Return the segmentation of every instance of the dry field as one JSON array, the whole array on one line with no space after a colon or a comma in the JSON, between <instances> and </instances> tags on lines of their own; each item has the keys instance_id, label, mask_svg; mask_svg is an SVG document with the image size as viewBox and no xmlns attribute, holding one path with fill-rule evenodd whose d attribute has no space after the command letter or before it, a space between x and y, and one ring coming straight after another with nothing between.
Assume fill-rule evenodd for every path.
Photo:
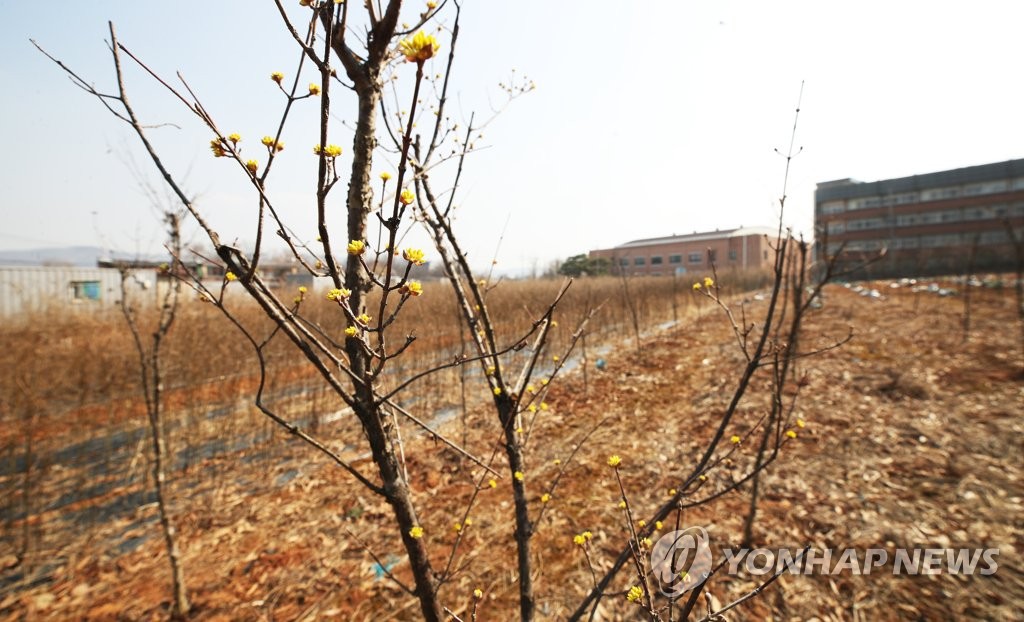
<instances>
[{"instance_id":1,"label":"dry field","mask_svg":"<svg viewBox=\"0 0 1024 622\"><path fill-rule=\"evenodd\" d=\"M727 619L868 620L1019 619L1024 608L1024 484L1024 375L1018 326L1010 290L973 288L969 337L962 335L963 299L877 282L878 299L832 284L805 327L805 348L824 347L854 330L852 342L798 363L799 390L793 415L807 422L765 475L754 544L765 548L886 549L941 548L998 548L995 575L893 575L891 562L869 574L784 575L756 598L727 613ZM184 339L172 358L180 379L170 398L180 415L168 432L181 453L172 485L195 620L417 619L417 603L385 576L381 564L402 581L409 575L385 503L357 489L350 478L261 420L249 405L253 382L244 350L202 348L202 335ZM148 446L129 422L142 420L119 330L98 323L84 342L75 331L38 337L57 353L50 360L8 347L1 356L21 362L22 374L4 379L0 554L0 619L166 619L169 603L169 574L146 481ZM678 292L675 326L663 283L638 296L647 332L638 353L613 286L590 293L591 301L609 299L591 340L586 385L579 366L552 384L545 410L529 432L529 481L538 496L566 468L536 525L538 609L544 619L565 619L593 581L573 535L590 529L593 564L607 566L626 540L617 486L605 461L613 453L621 456L623 481L637 517L649 515L704 447L731 393L743 360L723 314L686 291ZM468 619L476 587L483 591L479 620L514 620L517 604L510 490L504 482L479 492L453 563L459 570L442 591L453 612ZM444 568L481 470L403 423L406 454L435 566ZM359 437L322 392L314 390L303 367L283 355L274 375L275 402L355 458ZM716 560L739 543L749 496L745 489L683 513L681 524L707 528ZM471 398L469 410L444 423L443 431L478 456L491 456L498 439L492 413ZM711 579L709 594L719 605L739 598L766 578L723 572ZM416 385L429 411L452 409L458 375ZM599 608L599 619L640 619L622 594L633 582L624 572ZM769 379L759 376L730 433L743 435L762 409ZM740 471L754 449L742 445L697 494L710 496ZM584 303L577 300L558 316L563 344ZM59 450L70 445L103 460L86 462ZM748 296L747 315L757 317L766 303ZM205 330L229 331L224 322L206 315ZM46 391L28 381L38 375L56 384ZM570 461L571 450L592 429L593 433ZM440 348L459 344L456 332Z\"/></svg>"}]
</instances>

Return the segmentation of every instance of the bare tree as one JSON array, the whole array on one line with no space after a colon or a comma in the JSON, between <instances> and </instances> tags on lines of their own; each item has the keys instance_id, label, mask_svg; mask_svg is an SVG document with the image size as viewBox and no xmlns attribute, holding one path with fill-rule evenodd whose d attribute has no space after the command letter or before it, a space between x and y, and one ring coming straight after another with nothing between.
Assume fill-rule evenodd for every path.
<instances>
[{"instance_id":1,"label":"bare tree","mask_svg":"<svg viewBox=\"0 0 1024 622\"><path fill-rule=\"evenodd\" d=\"M131 332L138 357L141 385L149 427L153 458L152 472L159 516L172 576L173 597L171 614L174 619L187 618L190 608L180 550L178 546L174 520L171 515L169 493L167 489L168 466L173 467L173 454L169 453L165 436L163 410L164 372L162 360L162 348L174 323L178 310L181 282L175 278L169 278L159 306L157 321L147 339L143 335L138 309L132 305L127 285L132 275L132 268L126 265L121 268L121 310ZM179 274L181 268L180 258L181 254L180 214L169 210L165 214L171 263L167 267L167 275Z\"/></svg>"}]
</instances>

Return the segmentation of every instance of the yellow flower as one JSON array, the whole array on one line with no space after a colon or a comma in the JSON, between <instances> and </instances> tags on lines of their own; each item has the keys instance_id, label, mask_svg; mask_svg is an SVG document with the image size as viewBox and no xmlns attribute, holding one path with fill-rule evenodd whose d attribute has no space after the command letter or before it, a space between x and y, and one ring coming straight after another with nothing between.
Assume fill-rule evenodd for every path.
<instances>
[{"instance_id":1,"label":"yellow flower","mask_svg":"<svg viewBox=\"0 0 1024 622\"><path fill-rule=\"evenodd\" d=\"M741 441L741 437L737 435L733 435L732 437L731 435L730 441L734 444L739 444Z\"/></svg>"},{"instance_id":2,"label":"yellow flower","mask_svg":"<svg viewBox=\"0 0 1024 622\"><path fill-rule=\"evenodd\" d=\"M280 72L276 71L270 74L272 80L280 85L284 78L284 74Z\"/></svg>"},{"instance_id":3,"label":"yellow flower","mask_svg":"<svg viewBox=\"0 0 1024 622\"><path fill-rule=\"evenodd\" d=\"M798 438L797 437L797 432L793 430L787 430L786 435L788 437L792 439Z\"/></svg>"},{"instance_id":4,"label":"yellow flower","mask_svg":"<svg viewBox=\"0 0 1024 622\"><path fill-rule=\"evenodd\" d=\"M272 146L275 142L273 138L269 136L264 136L261 140L262 144L268 147Z\"/></svg>"},{"instance_id":5,"label":"yellow flower","mask_svg":"<svg viewBox=\"0 0 1024 622\"><path fill-rule=\"evenodd\" d=\"M714 284L714 283L713 279L709 277L705 277L703 283L705 288L711 288Z\"/></svg>"},{"instance_id":6,"label":"yellow flower","mask_svg":"<svg viewBox=\"0 0 1024 622\"><path fill-rule=\"evenodd\" d=\"M409 281L400 289L401 293L410 295L416 297L422 295L423 291L421 283L418 281L412 280Z\"/></svg>"},{"instance_id":7,"label":"yellow flower","mask_svg":"<svg viewBox=\"0 0 1024 622\"><path fill-rule=\"evenodd\" d=\"M240 134L236 133L232 133L228 135L227 139L233 143L237 143L240 142L242 138L241 138Z\"/></svg>"},{"instance_id":8,"label":"yellow flower","mask_svg":"<svg viewBox=\"0 0 1024 622\"><path fill-rule=\"evenodd\" d=\"M637 522L637 524L638 528L643 529L646 525L647 524L645 520L642 519Z\"/></svg>"},{"instance_id":9,"label":"yellow flower","mask_svg":"<svg viewBox=\"0 0 1024 622\"><path fill-rule=\"evenodd\" d=\"M313 148L313 153L318 156L321 152L321 147L319 144L315 144Z\"/></svg>"},{"instance_id":10,"label":"yellow flower","mask_svg":"<svg viewBox=\"0 0 1024 622\"><path fill-rule=\"evenodd\" d=\"M464 525L467 527L471 526L473 523L473 521L471 517L467 517L465 520Z\"/></svg>"},{"instance_id":11,"label":"yellow flower","mask_svg":"<svg viewBox=\"0 0 1024 622\"><path fill-rule=\"evenodd\" d=\"M796 425L801 429L805 427L806 423L805 421L799 418L796 421Z\"/></svg>"},{"instance_id":12,"label":"yellow flower","mask_svg":"<svg viewBox=\"0 0 1024 622\"><path fill-rule=\"evenodd\" d=\"M306 293L308 290L306 286L300 286L298 289L298 291L302 294Z\"/></svg>"},{"instance_id":13,"label":"yellow flower","mask_svg":"<svg viewBox=\"0 0 1024 622\"><path fill-rule=\"evenodd\" d=\"M344 331L345 335L348 337L354 337L357 333L358 332L356 327L352 326L348 326Z\"/></svg>"},{"instance_id":14,"label":"yellow flower","mask_svg":"<svg viewBox=\"0 0 1024 622\"><path fill-rule=\"evenodd\" d=\"M365 250L365 243L360 240L353 240L348 243L347 248L347 252L352 255L362 255Z\"/></svg>"},{"instance_id":15,"label":"yellow flower","mask_svg":"<svg viewBox=\"0 0 1024 622\"><path fill-rule=\"evenodd\" d=\"M514 473L514 477L517 481L521 481L520 482L524 480L524 474L520 471L515 471Z\"/></svg>"},{"instance_id":16,"label":"yellow flower","mask_svg":"<svg viewBox=\"0 0 1024 622\"><path fill-rule=\"evenodd\" d=\"M640 540L640 545L644 548L650 549L652 542L649 538L645 537Z\"/></svg>"},{"instance_id":17,"label":"yellow flower","mask_svg":"<svg viewBox=\"0 0 1024 622\"><path fill-rule=\"evenodd\" d=\"M497 483L495 479L491 478L493 479L489 479L488 483L489 487L493 489L497 487Z\"/></svg>"},{"instance_id":18,"label":"yellow flower","mask_svg":"<svg viewBox=\"0 0 1024 622\"><path fill-rule=\"evenodd\" d=\"M698 479L701 481L706 481L707 477L705 474L701 474Z\"/></svg>"},{"instance_id":19,"label":"yellow flower","mask_svg":"<svg viewBox=\"0 0 1024 622\"><path fill-rule=\"evenodd\" d=\"M693 286L693 290L695 291L700 290L702 286L701 285L700 283L694 283Z\"/></svg>"},{"instance_id":20,"label":"yellow flower","mask_svg":"<svg viewBox=\"0 0 1024 622\"><path fill-rule=\"evenodd\" d=\"M607 459L607 463L609 466L614 468L619 466L621 464L621 460L620 456L616 455L612 455Z\"/></svg>"},{"instance_id":21,"label":"yellow flower","mask_svg":"<svg viewBox=\"0 0 1024 622\"><path fill-rule=\"evenodd\" d=\"M343 149L339 146L334 144L329 144L323 152L329 157L335 158L341 155Z\"/></svg>"},{"instance_id":22,"label":"yellow flower","mask_svg":"<svg viewBox=\"0 0 1024 622\"><path fill-rule=\"evenodd\" d=\"M413 192L407 188L402 190L399 197L400 202L404 205L409 205L415 200L415 196Z\"/></svg>"},{"instance_id":23,"label":"yellow flower","mask_svg":"<svg viewBox=\"0 0 1024 622\"><path fill-rule=\"evenodd\" d=\"M309 95L316 96L320 94L321 90L319 85L315 83L310 83L308 89L309 87Z\"/></svg>"},{"instance_id":24,"label":"yellow flower","mask_svg":"<svg viewBox=\"0 0 1024 622\"><path fill-rule=\"evenodd\" d=\"M623 500L618 503L618 508L621 509L625 509L627 508L627 504L625 500Z\"/></svg>"},{"instance_id":25,"label":"yellow flower","mask_svg":"<svg viewBox=\"0 0 1024 622\"><path fill-rule=\"evenodd\" d=\"M529 384L526 388L527 392L532 394L535 393L536 389L535 388L532 384Z\"/></svg>"},{"instance_id":26,"label":"yellow flower","mask_svg":"<svg viewBox=\"0 0 1024 622\"><path fill-rule=\"evenodd\" d=\"M502 393L502 389L499 387L493 387L493 392L495 396L500 396Z\"/></svg>"},{"instance_id":27,"label":"yellow flower","mask_svg":"<svg viewBox=\"0 0 1024 622\"><path fill-rule=\"evenodd\" d=\"M543 378L545 379L541 379L541 382L542 386L546 386L549 382L547 378Z\"/></svg>"},{"instance_id":28,"label":"yellow flower","mask_svg":"<svg viewBox=\"0 0 1024 622\"><path fill-rule=\"evenodd\" d=\"M416 265L423 265L425 262L425 253L420 249L408 248L402 251L402 255L405 260Z\"/></svg>"},{"instance_id":29,"label":"yellow flower","mask_svg":"<svg viewBox=\"0 0 1024 622\"><path fill-rule=\"evenodd\" d=\"M326 297L328 300L339 301L345 298L347 298L351 295L351 291L346 288L341 288L339 289L332 289L328 291Z\"/></svg>"},{"instance_id":30,"label":"yellow flower","mask_svg":"<svg viewBox=\"0 0 1024 622\"><path fill-rule=\"evenodd\" d=\"M636 602L640 601L643 596L643 590L638 586L633 585L629 590L627 594L627 600L630 602Z\"/></svg>"},{"instance_id":31,"label":"yellow flower","mask_svg":"<svg viewBox=\"0 0 1024 622\"><path fill-rule=\"evenodd\" d=\"M656 521L655 525L655 529L657 530L661 530L663 528L663 524L662 521Z\"/></svg>"},{"instance_id":32,"label":"yellow flower","mask_svg":"<svg viewBox=\"0 0 1024 622\"><path fill-rule=\"evenodd\" d=\"M530 404L528 407L528 411L532 413L538 412L537 411L537 406L534 404Z\"/></svg>"},{"instance_id":33,"label":"yellow flower","mask_svg":"<svg viewBox=\"0 0 1024 622\"><path fill-rule=\"evenodd\" d=\"M356 319L358 321L365 325L370 323L371 317L365 313L359 315Z\"/></svg>"},{"instance_id":34,"label":"yellow flower","mask_svg":"<svg viewBox=\"0 0 1024 622\"><path fill-rule=\"evenodd\" d=\"M593 535L591 531L583 531L581 535L588 541L590 541L593 537Z\"/></svg>"},{"instance_id":35,"label":"yellow flower","mask_svg":"<svg viewBox=\"0 0 1024 622\"><path fill-rule=\"evenodd\" d=\"M456 521L453 525L453 530L457 532L461 531L463 527L461 523L457 522Z\"/></svg>"},{"instance_id":36,"label":"yellow flower","mask_svg":"<svg viewBox=\"0 0 1024 622\"><path fill-rule=\"evenodd\" d=\"M246 167L250 173L254 174L257 172L259 164L257 160L251 159L246 162Z\"/></svg>"},{"instance_id":37,"label":"yellow flower","mask_svg":"<svg viewBox=\"0 0 1024 622\"><path fill-rule=\"evenodd\" d=\"M399 43L399 52L406 57L407 62L417 62L421 63L429 59L435 55L440 48L439 44L434 36L426 34L421 30L412 37L404 40Z\"/></svg>"},{"instance_id":38,"label":"yellow flower","mask_svg":"<svg viewBox=\"0 0 1024 622\"><path fill-rule=\"evenodd\" d=\"M225 274L225 279L230 282L233 281L237 280L237 276L232 272L228 270Z\"/></svg>"},{"instance_id":39,"label":"yellow flower","mask_svg":"<svg viewBox=\"0 0 1024 622\"><path fill-rule=\"evenodd\" d=\"M433 1L428 1L426 4L428 10L432 10L436 8L437 7L437 3Z\"/></svg>"},{"instance_id":40,"label":"yellow flower","mask_svg":"<svg viewBox=\"0 0 1024 622\"><path fill-rule=\"evenodd\" d=\"M559 459L555 459L553 462L554 465L557 466L561 465L561 460Z\"/></svg>"},{"instance_id":41,"label":"yellow flower","mask_svg":"<svg viewBox=\"0 0 1024 622\"><path fill-rule=\"evenodd\" d=\"M549 407L546 402L544 402L542 401L540 405L540 410L545 411L546 411L550 408Z\"/></svg>"},{"instance_id":42,"label":"yellow flower","mask_svg":"<svg viewBox=\"0 0 1024 622\"><path fill-rule=\"evenodd\" d=\"M578 534L573 537L573 541L576 545L580 546L584 545L586 541L584 537L580 534Z\"/></svg>"},{"instance_id":43,"label":"yellow flower","mask_svg":"<svg viewBox=\"0 0 1024 622\"><path fill-rule=\"evenodd\" d=\"M552 361L557 363L560 359L558 355L554 355L552 358Z\"/></svg>"},{"instance_id":44,"label":"yellow flower","mask_svg":"<svg viewBox=\"0 0 1024 622\"><path fill-rule=\"evenodd\" d=\"M215 138L210 141L210 148L213 153L214 157L225 157L227 153L222 144L220 140Z\"/></svg>"},{"instance_id":45,"label":"yellow flower","mask_svg":"<svg viewBox=\"0 0 1024 622\"><path fill-rule=\"evenodd\" d=\"M413 527L409 530L409 535L414 539L419 539L423 537L424 531L422 527L417 525Z\"/></svg>"},{"instance_id":46,"label":"yellow flower","mask_svg":"<svg viewBox=\"0 0 1024 622\"><path fill-rule=\"evenodd\" d=\"M542 503L548 503L551 499L551 495L548 493L544 493L541 497L540 499Z\"/></svg>"},{"instance_id":47,"label":"yellow flower","mask_svg":"<svg viewBox=\"0 0 1024 622\"><path fill-rule=\"evenodd\" d=\"M478 588L473 591L473 594L474 598L478 600L483 598L483 591Z\"/></svg>"},{"instance_id":48,"label":"yellow flower","mask_svg":"<svg viewBox=\"0 0 1024 622\"><path fill-rule=\"evenodd\" d=\"M667 495L670 497L672 497L676 495L677 494L677 490L673 488L672 488L667 491Z\"/></svg>"},{"instance_id":49,"label":"yellow flower","mask_svg":"<svg viewBox=\"0 0 1024 622\"><path fill-rule=\"evenodd\" d=\"M390 180L392 176L389 172L385 171L384 171L380 173L380 177L382 181L386 182Z\"/></svg>"},{"instance_id":50,"label":"yellow flower","mask_svg":"<svg viewBox=\"0 0 1024 622\"><path fill-rule=\"evenodd\" d=\"M496 371L496 367L492 365L493 366L488 366L485 373L489 376L493 375Z\"/></svg>"}]
</instances>

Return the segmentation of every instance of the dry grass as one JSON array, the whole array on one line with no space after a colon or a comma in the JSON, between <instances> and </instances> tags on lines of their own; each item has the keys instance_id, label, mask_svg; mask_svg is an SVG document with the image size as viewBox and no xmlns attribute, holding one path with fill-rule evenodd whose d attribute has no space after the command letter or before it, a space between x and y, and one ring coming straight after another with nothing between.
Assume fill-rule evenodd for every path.
<instances>
[{"instance_id":1,"label":"dry grass","mask_svg":"<svg viewBox=\"0 0 1024 622\"><path fill-rule=\"evenodd\" d=\"M767 547L994 547L1001 549L999 572L991 577L856 575L786 577L737 613L741 619L1010 619L1024 600L1024 583L1015 559L1023 544L1021 465L1021 374L1011 336L1013 315L1008 293L987 291L975 296L975 329L965 344L958 333L960 301L893 289L879 302L835 286L828 289L825 308L809 318L807 346L824 345L853 325L858 335L846 348L800 364L806 380L796 412L810 423L769 474L756 539ZM376 573L362 542L388 562L396 554L395 575L408 579L386 507L375 498L353 492L352 482L299 445L274 440L207 459L197 455L177 478L186 568L200 619L309 619L334 615L349 619L416 619L416 603ZM552 407L532 434L528 480L537 494L550 482L572 445L598 421L610 415L569 468L536 532L539 610L547 619L562 619L590 585L590 575L570 538L583 529L593 530L596 563L605 565L624 540L615 487L604 461L609 453L620 453L630 499L641 516L657 505L686 461L706 440L740 362L726 325L711 309L692 309L681 328L648 336L638 355L627 338L625 311L603 328L612 344L605 372L592 374L586 391L576 373L545 397ZM12 617L135 619L162 617L167 599L166 570L150 504L70 529L69 520L91 502L47 510L42 496L30 521L9 521L3 546L14 545L28 523L37 547L25 566L7 568L5 579L20 571L46 579L37 585L11 584L0 598L0 610ZM516 606L509 489L503 484L482 494L457 562L462 569L442 595L456 612L466 612L474 587L486 591L481 619L509 619ZM433 555L443 561L478 471L426 437L407 438L407 454ZM746 497L734 495L682 517L683 523L707 525L716 548L736 545ZM497 439L490 412L481 408L466 415L466 446L475 453L488 456ZM719 602L727 602L756 584L751 577L721 577L710 589ZM653 283L644 320L653 328L673 312ZM251 411L216 420L197 412L192 416L214 436L225 433L226 421L260 421ZM145 456L138 455L134 473L117 469L121 493L143 489ZM87 486L98 476L41 467L39 485L74 476ZM322 425L321 434L342 444L354 434L342 421ZM325 395L293 397L295 410L329 409ZM507 283L492 292L491 305L508 289L506 318L524 296ZM736 422L738 434L755 418L762 385ZM629 615L623 598L606 598L605 616L617 619ZM744 453L715 476L723 482L743 468ZM113 463L128 464L134 456L123 451L111 453ZM573 314L566 305L559 330L569 331ZM240 386L226 398L246 400ZM210 321L209 335L228 330ZM752 300L749 311L756 316L762 304ZM614 588L629 587L625 575ZM455 421L446 428L458 437Z\"/></svg>"}]
</instances>

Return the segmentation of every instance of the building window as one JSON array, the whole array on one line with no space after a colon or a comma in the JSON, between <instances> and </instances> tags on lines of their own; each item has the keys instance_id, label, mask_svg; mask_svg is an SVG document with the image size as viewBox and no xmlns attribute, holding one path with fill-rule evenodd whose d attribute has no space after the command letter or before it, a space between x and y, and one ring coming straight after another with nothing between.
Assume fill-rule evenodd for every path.
<instances>
[{"instance_id":1,"label":"building window","mask_svg":"<svg viewBox=\"0 0 1024 622\"><path fill-rule=\"evenodd\" d=\"M663 257L661 256L652 256L651 259L651 264L654 265L659 265L663 263Z\"/></svg>"},{"instance_id":2,"label":"building window","mask_svg":"<svg viewBox=\"0 0 1024 622\"><path fill-rule=\"evenodd\" d=\"M688 263L702 263L702 253L698 252L692 252L688 254Z\"/></svg>"},{"instance_id":3,"label":"building window","mask_svg":"<svg viewBox=\"0 0 1024 622\"><path fill-rule=\"evenodd\" d=\"M643 266L645 263L645 258L643 257L636 257L634 260L634 265L639 266Z\"/></svg>"},{"instance_id":4,"label":"building window","mask_svg":"<svg viewBox=\"0 0 1024 622\"><path fill-rule=\"evenodd\" d=\"M845 201L841 200L831 201L822 203L821 208L821 213L824 215L829 215L843 212L845 209Z\"/></svg>"},{"instance_id":5,"label":"building window","mask_svg":"<svg viewBox=\"0 0 1024 622\"><path fill-rule=\"evenodd\" d=\"M730 250L729 253L729 260L732 261L736 261L737 259L737 251L735 250Z\"/></svg>"},{"instance_id":6,"label":"building window","mask_svg":"<svg viewBox=\"0 0 1024 622\"><path fill-rule=\"evenodd\" d=\"M100 281L73 281L70 285L72 292L72 296L74 300L100 300L101 294Z\"/></svg>"},{"instance_id":7,"label":"building window","mask_svg":"<svg viewBox=\"0 0 1024 622\"><path fill-rule=\"evenodd\" d=\"M674 254L676 255L670 255L669 260L670 264L677 264L682 263L682 256L678 254Z\"/></svg>"}]
</instances>

